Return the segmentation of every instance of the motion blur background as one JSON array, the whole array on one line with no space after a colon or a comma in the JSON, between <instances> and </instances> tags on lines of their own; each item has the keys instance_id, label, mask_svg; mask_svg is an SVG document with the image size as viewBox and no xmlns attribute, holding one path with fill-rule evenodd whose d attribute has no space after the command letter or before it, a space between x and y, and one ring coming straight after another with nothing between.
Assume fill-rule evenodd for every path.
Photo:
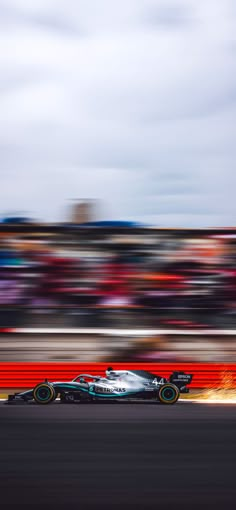
<instances>
[{"instance_id":1,"label":"motion blur background","mask_svg":"<svg viewBox=\"0 0 236 510\"><path fill-rule=\"evenodd\" d=\"M96 210L95 204L78 203L71 208L71 222L58 224L33 223L25 218L6 218L0 225L0 325L2 334L13 333L1 342L0 355L2 360L19 359L19 349L22 344L21 360L51 360L60 359L86 361L102 361L108 359L123 361L236 361L235 335L231 333L236 323L236 232L232 229L170 229L144 226L129 222L96 221L90 217ZM102 339L96 335L74 335L72 344L68 336L64 341L50 340L48 335L56 329L64 333L76 328L86 332L86 328L104 331L108 328L113 330L113 335L107 335ZM28 347L19 341L16 353L14 335L22 330L31 333L42 327L47 334L48 343L42 340L42 349L38 340L28 337ZM122 339L114 338L121 328L128 332ZM147 331L141 337L135 338L135 329ZM7 345L12 346L11 354L7 350ZM184 333L177 336L179 330Z\"/></svg>"}]
</instances>

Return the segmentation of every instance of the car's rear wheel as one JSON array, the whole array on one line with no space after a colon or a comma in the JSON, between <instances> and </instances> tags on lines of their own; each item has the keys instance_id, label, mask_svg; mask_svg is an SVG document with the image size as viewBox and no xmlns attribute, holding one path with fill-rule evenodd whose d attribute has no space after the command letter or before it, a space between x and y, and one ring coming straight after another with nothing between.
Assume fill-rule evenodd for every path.
<instances>
[{"instance_id":1,"label":"car's rear wheel","mask_svg":"<svg viewBox=\"0 0 236 510\"><path fill-rule=\"evenodd\" d=\"M165 384L159 389L158 398L160 402L160 403L169 405L172 404L176 403L179 397L179 392L178 387L172 384Z\"/></svg>"},{"instance_id":2,"label":"car's rear wheel","mask_svg":"<svg viewBox=\"0 0 236 510\"><path fill-rule=\"evenodd\" d=\"M48 383L40 383L34 388L33 393L34 400L39 404L48 404L52 402L56 397L56 393L52 385Z\"/></svg>"}]
</instances>

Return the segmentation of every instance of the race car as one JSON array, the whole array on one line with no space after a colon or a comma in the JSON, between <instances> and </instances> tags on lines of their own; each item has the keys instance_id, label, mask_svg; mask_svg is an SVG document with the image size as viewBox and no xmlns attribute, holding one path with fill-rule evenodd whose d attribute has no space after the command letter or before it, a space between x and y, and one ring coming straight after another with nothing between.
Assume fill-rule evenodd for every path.
<instances>
[{"instance_id":1,"label":"race car","mask_svg":"<svg viewBox=\"0 0 236 510\"><path fill-rule=\"evenodd\" d=\"M51 403L58 397L62 403L79 403L84 401L91 402L104 400L113 401L124 399L133 401L137 399L146 400L152 400L166 405L175 404L179 398L180 393L188 393L189 389L185 387L191 383L193 375L182 372L173 372L168 379L143 370L115 370L111 367L108 367L105 373L105 378L99 375L81 374L76 377L70 382L50 382L47 380L36 385L33 389L12 395L8 396L7 403L26 402L34 401L38 404L43 405Z\"/></svg>"}]
</instances>

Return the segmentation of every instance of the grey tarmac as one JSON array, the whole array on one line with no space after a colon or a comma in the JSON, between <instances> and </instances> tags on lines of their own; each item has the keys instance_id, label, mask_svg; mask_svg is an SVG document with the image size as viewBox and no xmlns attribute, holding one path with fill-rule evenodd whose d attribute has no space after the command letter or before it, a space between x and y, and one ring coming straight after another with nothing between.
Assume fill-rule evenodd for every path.
<instances>
[{"instance_id":1,"label":"grey tarmac","mask_svg":"<svg viewBox=\"0 0 236 510\"><path fill-rule=\"evenodd\" d=\"M33 404L8 406L0 402L0 501L2 510L21 509L100 509L157 509L161 510L235 508L236 496L235 470L236 464L236 405L195 404L188 402L180 402L172 407L149 403L104 403L64 405L58 402L51 405L41 406Z\"/></svg>"}]
</instances>

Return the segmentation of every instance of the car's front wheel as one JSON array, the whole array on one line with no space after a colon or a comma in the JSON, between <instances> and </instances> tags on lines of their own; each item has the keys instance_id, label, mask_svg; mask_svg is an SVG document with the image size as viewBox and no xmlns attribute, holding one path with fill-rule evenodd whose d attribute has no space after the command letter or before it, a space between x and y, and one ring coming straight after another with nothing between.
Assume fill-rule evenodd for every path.
<instances>
[{"instance_id":1,"label":"car's front wheel","mask_svg":"<svg viewBox=\"0 0 236 510\"><path fill-rule=\"evenodd\" d=\"M163 404L172 404L176 403L179 397L179 390L176 385L169 383L171 384L164 384L159 390L158 396L158 400Z\"/></svg>"},{"instance_id":2,"label":"car's front wheel","mask_svg":"<svg viewBox=\"0 0 236 510\"><path fill-rule=\"evenodd\" d=\"M55 390L51 384L47 383L40 383L34 388L33 393L34 400L39 404L48 404L52 402L56 398L56 394Z\"/></svg>"}]
</instances>

